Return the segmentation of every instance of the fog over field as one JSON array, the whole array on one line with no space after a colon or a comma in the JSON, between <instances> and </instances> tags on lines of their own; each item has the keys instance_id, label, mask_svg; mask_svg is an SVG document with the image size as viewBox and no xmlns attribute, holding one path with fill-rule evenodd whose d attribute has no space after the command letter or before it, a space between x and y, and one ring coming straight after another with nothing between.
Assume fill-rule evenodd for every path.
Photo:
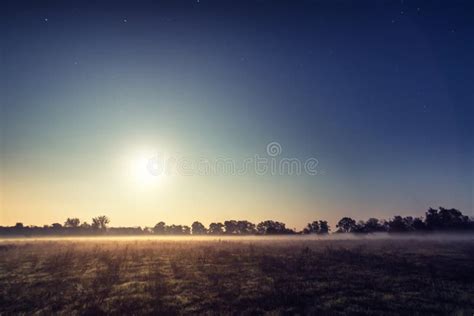
<instances>
[{"instance_id":1,"label":"fog over field","mask_svg":"<svg viewBox=\"0 0 474 316\"><path fill-rule=\"evenodd\" d=\"M205 235L201 236L197 235L179 236L174 235L166 236L155 235L137 236L115 236L111 235L103 236L69 236L65 237L55 236L37 237L39 236L27 237L14 237L0 238L0 243L4 244L26 242L62 241L77 242L105 242L122 241L126 242L137 241L189 242L207 241L208 242L221 242L225 241L230 242L258 243L263 242L286 242L290 243L294 242L298 244L307 241L314 241L349 240L360 241L383 240L397 240L404 241L408 240L431 241L445 242L468 241L474 241L474 234L468 233L441 233L419 234L401 234L379 233L371 234L340 234L318 235L314 234L302 235L291 235L273 236L269 235L259 236L228 236L230 235L213 236Z\"/></svg>"},{"instance_id":2,"label":"fog over field","mask_svg":"<svg viewBox=\"0 0 474 316\"><path fill-rule=\"evenodd\" d=\"M117 314L165 314L214 313L295 314L330 313L335 315L358 314L378 315L383 314L425 314L472 313L474 304L474 240L471 236L453 235L407 236L395 237L384 234L352 238L345 234L322 238L301 236L281 237L133 237L55 238L3 239L0 244L0 313Z\"/></svg>"},{"instance_id":3,"label":"fog over field","mask_svg":"<svg viewBox=\"0 0 474 316\"><path fill-rule=\"evenodd\" d=\"M474 183L473 179L474 91L474 0L244 0L9 0L1 1L0 88L0 315L160 315L358 315L439 315L474 316Z\"/></svg>"}]
</instances>

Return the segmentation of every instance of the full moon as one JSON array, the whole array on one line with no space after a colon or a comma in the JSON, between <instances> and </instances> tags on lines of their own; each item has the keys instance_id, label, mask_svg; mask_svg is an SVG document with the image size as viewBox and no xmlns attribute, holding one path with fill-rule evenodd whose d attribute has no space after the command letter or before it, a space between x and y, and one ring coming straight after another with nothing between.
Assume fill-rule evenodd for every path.
<instances>
[{"instance_id":1,"label":"full moon","mask_svg":"<svg viewBox=\"0 0 474 316\"><path fill-rule=\"evenodd\" d=\"M151 156L141 155L132 159L130 163L130 167L131 175L135 183L139 185L150 185L158 182L158 176L153 174L151 169L149 169Z\"/></svg>"}]
</instances>

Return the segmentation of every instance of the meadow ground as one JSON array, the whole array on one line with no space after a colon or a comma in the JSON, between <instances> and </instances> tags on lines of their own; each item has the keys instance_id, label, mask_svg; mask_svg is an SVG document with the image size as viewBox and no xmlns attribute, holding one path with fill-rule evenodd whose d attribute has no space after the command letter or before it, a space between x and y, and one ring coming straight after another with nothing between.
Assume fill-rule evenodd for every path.
<instances>
[{"instance_id":1,"label":"meadow ground","mask_svg":"<svg viewBox=\"0 0 474 316\"><path fill-rule=\"evenodd\" d=\"M103 238L54 240L0 240L0 313L81 314L184 314L194 313L215 314L278 314L282 313L317 314L448 314L471 315L474 311L474 239L464 238L419 238L370 238L346 240L329 239L305 239L300 236L288 238L214 238L192 239Z\"/></svg>"}]
</instances>

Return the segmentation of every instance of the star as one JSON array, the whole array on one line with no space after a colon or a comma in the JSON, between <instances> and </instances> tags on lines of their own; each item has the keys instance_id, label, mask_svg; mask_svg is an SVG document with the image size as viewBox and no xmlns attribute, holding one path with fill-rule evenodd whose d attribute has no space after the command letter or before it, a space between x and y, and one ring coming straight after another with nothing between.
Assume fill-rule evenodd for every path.
<instances>
[{"instance_id":1,"label":"star","mask_svg":"<svg viewBox=\"0 0 474 316\"><path fill-rule=\"evenodd\" d=\"M128 20L126 18L122 20L124 21L122 22L127 23Z\"/></svg>"},{"instance_id":2,"label":"star","mask_svg":"<svg viewBox=\"0 0 474 316\"><path fill-rule=\"evenodd\" d=\"M44 18L44 21L47 22L48 22L48 18Z\"/></svg>"}]
</instances>

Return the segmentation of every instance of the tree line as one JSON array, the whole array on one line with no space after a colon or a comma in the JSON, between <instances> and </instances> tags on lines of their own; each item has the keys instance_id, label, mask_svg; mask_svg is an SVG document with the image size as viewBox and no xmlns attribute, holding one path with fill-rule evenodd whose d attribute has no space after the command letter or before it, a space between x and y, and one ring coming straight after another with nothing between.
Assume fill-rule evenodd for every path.
<instances>
[{"instance_id":1,"label":"tree line","mask_svg":"<svg viewBox=\"0 0 474 316\"><path fill-rule=\"evenodd\" d=\"M316 220L308 224L300 231L293 229L287 228L285 223L271 220L263 221L257 224L252 223L246 220L229 220L222 222L213 222L207 227L198 221L193 222L191 226L183 225L168 225L164 222L160 222L152 227L109 227L110 220L106 215L93 217L91 223L82 222L77 218L67 218L64 224L57 223L41 226L25 226L21 223L8 227L0 226L0 235L7 236L76 235L205 235L285 235L310 234L327 235L332 231L326 220ZM396 216L388 220L370 218L366 221L357 221L349 217L344 217L338 221L334 233L342 233L365 234L382 232L395 233L406 233L415 232L419 233L438 232L474 232L474 219L462 214L459 210L453 208L449 209L441 207L437 209L429 208L424 217Z\"/></svg>"}]
</instances>

